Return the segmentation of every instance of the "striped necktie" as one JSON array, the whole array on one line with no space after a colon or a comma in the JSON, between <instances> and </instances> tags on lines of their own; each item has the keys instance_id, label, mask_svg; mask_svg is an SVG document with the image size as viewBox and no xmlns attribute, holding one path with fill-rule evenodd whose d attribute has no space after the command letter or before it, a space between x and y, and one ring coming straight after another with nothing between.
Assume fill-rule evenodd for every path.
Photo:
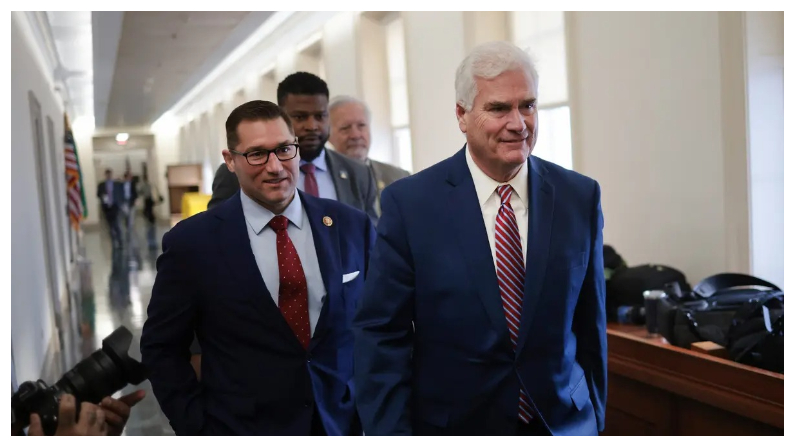
<instances>
[{"instance_id":1,"label":"striped necktie","mask_svg":"<svg viewBox=\"0 0 795 447\"><path fill-rule=\"evenodd\" d=\"M523 260L521 240L515 213L510 203L513 190L510 185L503 185L496 188L501 202L496 221L495 240L498 282L508 328L513 348L516 349L521 319L522 301L524 293L525 266ZM520 389L518 418L527 424L531 418L529 401L523 389Z\"/></svg>"}]
</instances>

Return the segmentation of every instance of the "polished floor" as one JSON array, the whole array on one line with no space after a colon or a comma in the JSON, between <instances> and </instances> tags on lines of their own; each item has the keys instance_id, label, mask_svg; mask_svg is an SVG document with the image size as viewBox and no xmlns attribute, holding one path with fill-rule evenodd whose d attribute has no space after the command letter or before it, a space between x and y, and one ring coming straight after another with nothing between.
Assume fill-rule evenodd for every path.
<instances>
[{"instance_id":1,"label":"polished floor","mask_svg":"<svg viewBox=\"0 0 795 447\"><path fill-rule=\"evenodd\" d=\"M120 326L125 325L133 334L133 341L129 352L130 356L140 360L139 342L156 273L155 263L160 251L160 242L167 227L161 226L155 230L156 249L149 249L146 237L146 222L140 217L134 227L131 237L120 247L113 247L107 225L84 232L85 256L90 262L90 282L93 287L93 293L84 298L82 305L82 357L100 348L103 339ZM147 391L147 396L133 410L125 430L125 435L174 435L173 431L155 399L149 382L145 381L139 385L125 387L115 398L141 388Z\"/></svg>"}]
</instances>

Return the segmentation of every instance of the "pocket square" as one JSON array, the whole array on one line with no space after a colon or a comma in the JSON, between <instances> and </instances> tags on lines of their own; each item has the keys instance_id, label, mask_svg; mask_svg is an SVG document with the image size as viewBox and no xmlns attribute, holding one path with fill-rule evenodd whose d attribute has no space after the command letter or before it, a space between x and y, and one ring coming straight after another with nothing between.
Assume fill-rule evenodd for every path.
<instances>
[{"instance_id":1,"label":"pocket square","mask_svg":"<svg viewBox=\"0 0 795 447\"><path fill-rule=\"evenodd\" d=\"M355 272L344 274L342 278L342 282L343 284L349 282L354 279L358 276L360 272L359 271L355 271Z\"/></svg>"}]
</instances>

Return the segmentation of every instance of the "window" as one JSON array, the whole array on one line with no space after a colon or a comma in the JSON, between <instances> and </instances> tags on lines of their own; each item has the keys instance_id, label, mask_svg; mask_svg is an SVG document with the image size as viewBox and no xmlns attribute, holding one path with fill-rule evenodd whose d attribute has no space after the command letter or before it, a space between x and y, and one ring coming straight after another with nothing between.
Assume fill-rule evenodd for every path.
<instances>
[{"instance_id":1,"label":"window","mask_svg":"<svg viewBox=\"0 0 795 447\"><path fill-rule=\"evenodd\" d=\"M392 158L397 161L400 167L411 172L413 171L408 97L404 40L404 31L402 18L397 16L386 24L387 56L388 63L391 117L393 149L397 153Z\"/></svg>"}]
</instances>

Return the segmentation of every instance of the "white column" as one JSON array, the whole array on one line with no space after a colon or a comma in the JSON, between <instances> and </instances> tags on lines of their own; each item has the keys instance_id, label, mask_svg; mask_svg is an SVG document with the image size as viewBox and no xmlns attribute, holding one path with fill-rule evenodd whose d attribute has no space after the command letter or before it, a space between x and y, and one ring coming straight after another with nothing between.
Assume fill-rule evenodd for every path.
<instances>
[{"instance_id":1,"label":"white column","mask_svg":"<svg viewBox=\"0 0 795 447\"><path fill-rule=\"evenodd\" d=\"M414 173L451 156L465 144L465 138L458 128L455 116L455 91L454 86L455 70L465 56L464 33L464 16L462 12L403 12L409 109Z\"/></svg>"},{"instance_id":2,"label":"white column","mask_svg":"<svg viewBox=\"0 0 795 447\"><path fill-rule=\"evenodd\" d=\"M357 46L357 26L358 14L353 12L341 12L330 19L323 28L322 47L324 62L325 80L328 84L331 96L342 95L351 95L357 97L361 97L359 58Z\"/></svg>"},{"instance_id":3,"label":"white column","mask_svg":"<svg viewBox=\"0 0 795 447\"><path fill-rule=\"evenodd\" d=\"M170 198L168 188L168 182L165 176L169 165L180 164L180 135L184 132L173 129L165 129L154 134L158 165L157 168L157 186L159 191L165 199L163 204L158 208L159 218L166 220L170 220Z\"/></svg>"},{"instance_id":4,"label":"white column","mask_svg":"<svg viewBox=\"0 0 795 447\"><path fill-rule=\"evenodd\" d=\"M272 102L277 104L277 87L278 85L276 81L273 72L262 75L260 78L259 85L259 89L258 93L259 99Z\"/></svg>"}]
</instances>

